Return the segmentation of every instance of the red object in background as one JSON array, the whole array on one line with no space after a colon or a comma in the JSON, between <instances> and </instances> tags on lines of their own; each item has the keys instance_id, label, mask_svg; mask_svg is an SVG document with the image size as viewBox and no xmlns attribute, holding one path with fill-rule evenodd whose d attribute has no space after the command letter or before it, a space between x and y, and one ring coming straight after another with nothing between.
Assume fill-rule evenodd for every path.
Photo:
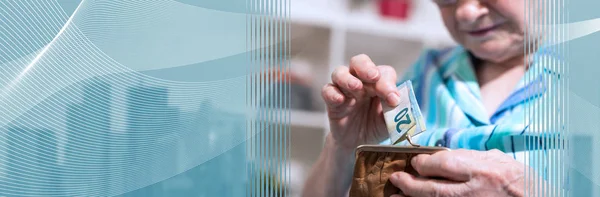
<instances>
[{"instance_id":1,"label":"red object in background","mask_svg":"<svg viewBox=\"0 0 600 197\"><path fill-rule=\"evenodd\" d=\"M408 17L410 13L412 6L412 0L380 0L378 1L379 5L379 10L381 15L385 17L398 19L402 20L406 20Z\"/></svg>"}]
</instances>

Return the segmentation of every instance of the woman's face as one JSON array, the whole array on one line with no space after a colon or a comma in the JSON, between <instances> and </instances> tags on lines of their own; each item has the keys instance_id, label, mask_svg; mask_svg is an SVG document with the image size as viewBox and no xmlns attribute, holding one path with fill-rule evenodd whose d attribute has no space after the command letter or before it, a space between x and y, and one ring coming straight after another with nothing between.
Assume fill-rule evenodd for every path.
<instances>
[{"instance_id":1,"label":"woman's face","mask_svg":"<svg viewBox=\"0 0 600 197\"><path fill-rule=\"evenodd\" d=\"M525 21L524 20L524 0L433 0L438 4L445 25L454 39L466 48L476 56L481 59L494 62L501 62L523 54Z\"/></svg>"}]
</instances>

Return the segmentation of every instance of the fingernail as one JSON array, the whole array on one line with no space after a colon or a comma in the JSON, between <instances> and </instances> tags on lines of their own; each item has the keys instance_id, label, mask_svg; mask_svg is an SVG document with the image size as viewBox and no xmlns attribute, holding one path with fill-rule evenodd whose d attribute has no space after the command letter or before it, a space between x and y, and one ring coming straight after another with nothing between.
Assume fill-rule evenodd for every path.
<instances>
[{"instance_id":1,"label":"fingernail","mask_svg":"<svg viewBox=\"0 0 600 197\"><path fill-rule=\"evenodd\" d=\"M335 102L339 102L337 103L343 102L343 97L340 95L336 95L338 96L335 96L334 100L335 98Z\"/></svg>"},{"instance_id":2,"label":"fingernail","mask_svg":"<svg viewBox=\"0 0 600 197\"><path fill-rule=\"evenodd\" d=\"M391 177L389 178L396 180L400 179L399 178L399 174L397 173L392 173Z\"/></svg>"},{"instance_id":3,"label":"fingernail","mask_svg":"<svg viewBox=\"0 0 600 197\"><path fill-rule=\"evenodd\" d=\"M416 165L418 161L419 155L416 156L411 159L411 164L413 167L413 169Z\"/></svg>"},{"instance_id":4,"label":"fingernail","mask_svg":"<svg viewBox=\"0 0 600 197\"><path fill-rule=\"evenodd\" d=\"M370 79L375 79L378 75L378 70L376 69L370 69L367 74L367 77Z\"/></svg>"},{"instance_id":5,"label":"fingernail","mask_svg":"<svg viewBox=\"0 0 600 197\"><path fill-rule=\"evenodd\" d=\"M393 92L388 94L386 99L387 99L388 104L392 106L397 106L399 103L399 96L395 93Z\"/></svg>"},{"instance_id":6,"label":"fingernail","mask_svg":"<svg viewBox=\"0 0 600 197\"><path fill-rule=\"evenodd\" d=\"M359 89L358 88L360 84L357 80L352 80L349 84L349 88L353 90Z\"/></svg>"}]
</instances>

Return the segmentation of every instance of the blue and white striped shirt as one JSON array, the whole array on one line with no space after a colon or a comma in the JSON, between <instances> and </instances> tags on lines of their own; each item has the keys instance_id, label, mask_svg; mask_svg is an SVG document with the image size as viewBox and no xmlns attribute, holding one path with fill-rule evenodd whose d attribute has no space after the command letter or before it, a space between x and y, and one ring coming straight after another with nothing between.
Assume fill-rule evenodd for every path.
<instances>
[{"instance_id":1,"label":"blue and white striped shirt","mask_svg":"<svg viewBox=\"0 0 600 197\"><path fill-rule=\"evenodd\" d=\"M551 130L533 121L541 108L550 104L544 98L556 91L560 77L558 73L549 68L548 64L552 62L558 64L557 55L545 50L541 50L534 55L534 59L524 77L514 89L512 93L501 105L490 118L487 114L481 100L480 90L474 70L470 53L461 46L449 49L441 50L430 50L423 53L416 63L404 76L400 82L407 80L412 80L416 97L423 115L426 120L427 131L413 138L417 144L429 146L443 146L453 149L462 149L483 150L498 149L512 156L517 160L528 164L544 174L549 169L538 161L536 165L528 162L533 155L540 155L547 156L546 150L559 143L543 143L557 137L558 130Z\"/></svg>"}]
</instances>

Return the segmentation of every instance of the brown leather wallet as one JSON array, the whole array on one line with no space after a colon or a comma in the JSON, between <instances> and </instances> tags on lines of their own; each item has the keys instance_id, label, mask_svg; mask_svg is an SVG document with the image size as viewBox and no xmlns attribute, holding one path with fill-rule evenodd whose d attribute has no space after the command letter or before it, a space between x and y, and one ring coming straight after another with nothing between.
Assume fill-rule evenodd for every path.
<instances>
[{"instance_id":1,"label":"brown leather wallet","mask_svg":"<svg viewBox=\"0 0 600 197\"><path fill-rule=\"evenodd\" d=\"M410 164L411 158L419 154L432 154L439 151L450 150L443 147L416 147L396 146L374 145L362 145L357 148L356 153L356 158L353 178L349 195L351 197L388 197L392 195L401 193L401 191L390 182L389 178L392 173L399 171L403 171L418 176L418 174Z\"/></svg>"}]
</instances>

